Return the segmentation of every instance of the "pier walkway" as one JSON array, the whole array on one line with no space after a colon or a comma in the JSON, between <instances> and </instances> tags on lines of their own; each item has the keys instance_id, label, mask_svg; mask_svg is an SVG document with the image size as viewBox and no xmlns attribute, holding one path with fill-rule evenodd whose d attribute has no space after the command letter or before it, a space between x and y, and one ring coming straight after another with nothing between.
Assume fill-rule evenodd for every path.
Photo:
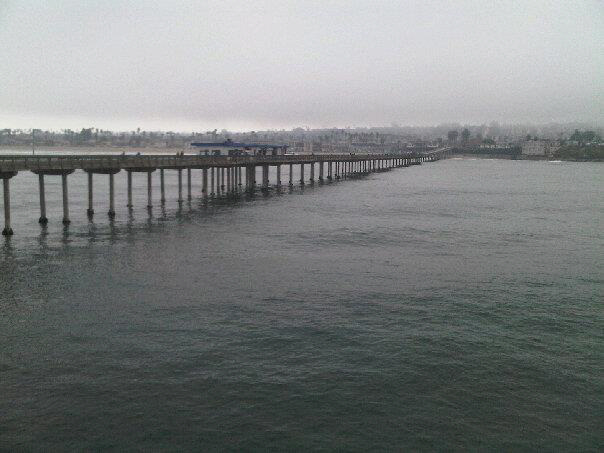
<instances>
[{"instance_id":1,"label":"pier walkway","mask_svg":"<svg viewBox=\"0 0 604 453\"><path fill-rule=\"evenodd\" d=\"M418 155L386 154L312 154L265 156L253 156L151 155L52 155L42 156L0 155L0 178L3 184L4 224L2 235L12 236L10 200L10 179L22 171L31 171L39 176L40 224L47 224L44 180L46 176L60 176L62 180L63 210L63 223L67 226L70 222L69 212L68 175L77 170L84 170L88 179L88 216L94 216L93 197L93 174L107 175L109 179L109 218L115 218L114 185L114 175L123 170L127 173L128 208L132 209L132 172L147 173L147 209L153 208L153 173L159 169L160 203L165 203L164 171L178 171L178 201L183 202L183 189L182 174L186 169L187 185L187 200L192 198L192 170L201 170L201 196L205 199L222 196L234 196L244 193L253 193L259 188L256 180L257 168L261 168L260 190L267 191L272 187L282 187L281 168L285 165L290 166L288 186L294 186L292 166L301 166L299 184L333 181L357 175L361 175L438 160L451 154L449 147ZM271 168L275 168L271 185Z\"/></svg>"}]
</instances>

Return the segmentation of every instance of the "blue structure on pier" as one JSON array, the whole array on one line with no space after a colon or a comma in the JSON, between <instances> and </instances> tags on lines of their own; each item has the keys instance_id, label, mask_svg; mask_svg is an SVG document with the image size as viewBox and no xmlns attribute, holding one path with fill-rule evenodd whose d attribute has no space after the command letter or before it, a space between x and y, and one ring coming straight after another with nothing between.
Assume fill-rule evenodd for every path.
<instances>
[{"instance_id":1,"label":"blue structure on pier","mask_svg":"<svg viewBox=\"0 0 604 453\"><path fill-rule=\"evenodd\" d=\"M267 155L269 150L271 155L285 154L288 146L283 144L253 143L249 143L235 142L231 140L227 140L223 142L197 142L191 143L191 146L206 149L206 154L212 153L214 155L222 155L222 150L226 149L228 155L243 155L247 154L246 151L252 151L254 155Z\"/></svg>"}]
</instances>

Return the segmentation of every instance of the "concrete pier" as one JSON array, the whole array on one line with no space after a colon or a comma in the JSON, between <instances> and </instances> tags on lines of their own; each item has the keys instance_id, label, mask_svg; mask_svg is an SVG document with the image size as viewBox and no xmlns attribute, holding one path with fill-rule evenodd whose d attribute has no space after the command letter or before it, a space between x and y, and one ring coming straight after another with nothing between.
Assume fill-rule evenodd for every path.
<instances>
[{"instance_id":1,"label":"concrete pier","mask_svg":"<svg viewBox=\"0 0 604 453\"><path fill-rule=\"evenodd\" d=\"M46 213L45 188L44 181L44 174L38 174L39 182L39 188L40 210L40 214L39 223L42 225L47 225L48 221Z\"/></svg>"},{"instance_id":2,"label":"concrete pier","mask_svg":"<svg viewBox=\"0 0 604 453\"><path fill-rule=\"evenodd\" d=\"M204 198L213 195L226 193L230 196L235 196L242 185L242 173L245 168L245 189L249 194L254 192L258 167L262 168L262 191L270 191L270 167L276 167L276 187L282 186L282 165L289 165L289 185L294 186L294 165L300 165L300 185L305 185L305 165L310 165L310 182L315 180L315 164L319 165L319 181L357 177L374 172L388 171L392 169L436 161L453 155L450 148L443 148L421 155L355 154L313 154L225 156L204 156L200 155L172 156L147 155L143 156L71 155L34 156L0 155L0 177L3 181L5 223L3 232L6 236L12 233L9 179L13 177L20 171L31 171L39 176L40 216L39 221L42 225L47 222L45 191L45 176L56 175L62 177L63 205L63 223L70 224L68 186L68 175L77 170L84 170L88 179L88 214L93 215L93 173L109 175L109 218L115 216L115 174L122 170L127 171L128 208L133 208L132 187L132 172L147 172L147 207L152 208L152 172L160 169L161 201L165 203L165 191L164 170L178 170L179 201L183 201L182 186L182 170L187 169L187 199L192 200L192 169L202 169L201 191Z\"/></svg>"}]
</instances>

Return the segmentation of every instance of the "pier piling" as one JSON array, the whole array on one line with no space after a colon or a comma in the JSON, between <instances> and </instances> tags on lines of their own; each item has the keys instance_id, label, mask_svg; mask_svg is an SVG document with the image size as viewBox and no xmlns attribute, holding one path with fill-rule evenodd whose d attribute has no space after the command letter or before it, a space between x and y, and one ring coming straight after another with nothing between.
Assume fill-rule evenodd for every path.
<instances>
[{"instance_id":1,"label":"pier piling","mask_svg":"<svg viewBox=\"0 0 604 453\"><path fill-rule=\"evenodd\" d=\"M39 183L39 187L40 209L40 214L39 223L42 225L47 225L48 221L46 214L45 190L44 179L44 175L41 173L38 174Z\"/></svg>"},{"instance_id":2,"label":"pier piling","mask_svg":"<svg viewBox=\"0 0 604 453\"><path fill-rule=\"evenodd\" d=\"M189 202L192 198L192 181L191 168L187 168L187 198Z\"/></svg>"},{"instance_id":3,"label":"pier piling","mask_svg":"<svg viewBox=\"0 0 604 453\"><path fill-rule=\"evenodd\" d=\"M108 215L111 220L115 217L115 210L114 199L115 201L114 192L114 174L113 172L109 174L109 208Z\"/></svg>"},{"instance_id":4,"label":"pier piling","mask_svg":"<svg viewBox=\"0 0 604 453\"><path fill-rule=\"evenodd\" d=\"M182 169L179 168L177 171L178 177L178 203L182 203L183 199L182 198Z\"/></svg>"},{"instance_id":5,"label":"pier piling","mask_svg":"<svg viewBox=\"0 0 604 453\"><path fill-rule=\"evenodd\" d=\"M10 177L2 177L3 185L3 191L4 213L4 220L5 218L4 228L1 235L8 236L13 235L13 231L11 225L11 220L10 197Z\"/></svg>"},{"instance_id":6,"label":"pier piling","mask_svg":"<svg viewBox=\"0 0 604 453\"><path fill-rule=\"evenodd\" d=\"M130 209L134 208L133 207L132 194L132 172L131 170L127 170L127 207Z\"/></svg>"},{"instance_id":7,"label":"pier piling","mask_svg":"<svg viewBox=\"0 0 604 453\"><path fill-rule=\"evenodd\" d=\"M63 212L63 221L62 221L65 226L70 224L69 214L68 195L68 178L67 180L68 174L64 172L61 176L62 180L62 190Z\"/></svg>"},{"instance_id":8,"label":"pier piling","mask_svg":"<svg viewBox=\"0 0 604 453\"><path fill-rule=\"evenodd\" d=\"M147 196L148 200L147 207L148 209L152 209L153 206L152 201L152 171L148 171L147 174Z\"/></svg>"},{"instance_id":9,"label":"pier piling","mask_svg":"<svg viewBox=\"0 0 604 453\"><path fill-rule=\"evenodd\" d=\"M87 184L88 192L88 205L87 214L90 218L94 215L93 202L93 174L92 170L87 172L88 186Z\"/></svg>"},{"instance_id":10,"label":"pier piling","mask_svg":"<svg viewBox=\"0 0 604 453\"><path fill-rule=\"evenodd\" d=\"M164 205L166 200L165 195L165 173L163 168L161 169L160 170L160 202L163 206Z\"/></svg>"}]
</instances>

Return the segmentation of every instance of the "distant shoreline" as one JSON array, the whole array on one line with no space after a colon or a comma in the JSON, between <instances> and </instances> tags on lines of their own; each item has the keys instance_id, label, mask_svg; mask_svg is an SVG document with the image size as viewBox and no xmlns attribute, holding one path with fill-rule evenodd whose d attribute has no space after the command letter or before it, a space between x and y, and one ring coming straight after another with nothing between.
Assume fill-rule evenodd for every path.
<instances>
[{"instance_id":1,"label":"distant shoreline","mask_svg":"<svg viewBox=\"0 0 604 453\"><path fill-rule=\"evenodd\" d=\"M604 162L604 159L572 159L555 156L535 156L519 155L497 154L460 153L452 155L455 157L473 159L471 158L479 159L502 159L509 160L532 161L553 161L576 162Z\"/></svg>"}]
</instances>

